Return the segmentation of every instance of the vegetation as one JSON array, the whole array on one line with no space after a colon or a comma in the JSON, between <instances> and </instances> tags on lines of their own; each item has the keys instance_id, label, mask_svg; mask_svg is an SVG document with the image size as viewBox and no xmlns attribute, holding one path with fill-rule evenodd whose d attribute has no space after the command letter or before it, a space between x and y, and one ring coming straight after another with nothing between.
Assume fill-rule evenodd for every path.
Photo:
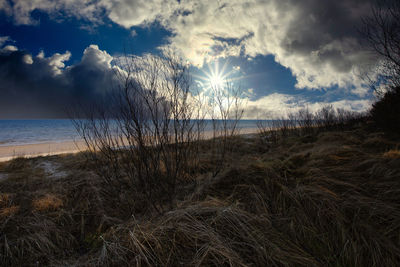
<instances>
[{"instance_id":1,"label":"vegetation","mask_svg":"<svg viewBox=\"0 0 400 267\"><path fill-rule=\"evenodd\" d=\"M372 15L364 19L364 27L362 31L372 51L379 56L380 61L378 71L380 86L376 91L378 98L377 102L373 106L371 112L372 119L376 122L377 126L384 130L391 131L400 132L400 79L400 5L398 1L386 0L378 2L378 5L372 8Z\"/></svg>"},{"instance_id":2,"label":"vegetation","mask_svg":"<svg viewBox=\"0 0 400 267\"><path fill-rule=\"evenodd\" d=\"M393 131L400 133L400 87L394 87L384 94L377 102L373 104L371 111L371 115L374 120L381 129Z\"/></svg>"},{"instance_id":3,"label":"vegetation","mask_svg":"<svg viewBox=\"0 0 400 267\"><path fill-rule=\"evenodd\" d=\"M240 107L239 91L229 84L220 88L212 88L208 101L202 101L193 91L188 67L180 58L167 50L163 56L148 55L141 57L125 57L122 64L124 68L117 73L120 81L120 87L116 88L107 105L100 105L92 109L75 110L76 114L85 114L74 119L74 123L79 133L85 142L88 149L87 155L96 167L95 171L108 185L108 193L113 196L114 201L132 208L131 213L135 213L135 201L148 202L145 206L162 214L176 205L176 197L179 190L194 178L194 170L198 168L201 140L205 138L205 116L211 117L212 146L210 146L214 177L225 163L225 154L231 146L229 141L237 132L236 125L242 114Z\"/></svg>"},{"instance_id":4,"label":"vegetation","mask_svg":"<svg viewBox=\"0 0 400 267\"><path fill-rule=\"evenodd\" d=\"M209 148L213 140L200 140L198 168L193 169L192 178L185 181L179 180L175 206L161 214L149 208L145 197L136 197L134 202L116 204L115 199L109 194L107 182L96 173L97 164L89 159L85 153L28 159L19 158L0 165L0 173L8 177L0 181L0 264L4 266L15 265L68 265L91 266L151 265L174 266L178 265L291 266L398 266L400 262L400 136L375 131L363 120L340 129L314 130L312 134L288 134L284 138L279 134L273 144L260 135L232 137L237 149L226 153L227 163L214 178Z\"/></svg>"},{"instance_id":5,"label":"vegetation","mask_svg":"<svg viewBox=\"0 0 400 267\"><path fill-rule=\"evenodd\" d=\"M287 117L270 121L258 121L257 125L261 136L268 142L275 142L293 136L312 136L323 131L332 130L344 130L366 120L367 116L366 114L348 111L340 108L334 109L332 105L326 105L313 113L307 107L301 109L294 113L289 113Z\"/></svg>"}]
</instances>

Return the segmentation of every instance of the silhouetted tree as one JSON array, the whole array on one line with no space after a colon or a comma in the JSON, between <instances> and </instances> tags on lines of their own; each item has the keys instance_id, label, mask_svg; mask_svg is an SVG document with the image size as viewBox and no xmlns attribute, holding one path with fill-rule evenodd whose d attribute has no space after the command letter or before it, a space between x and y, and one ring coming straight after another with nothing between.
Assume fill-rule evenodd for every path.
<instances>
[{"instance_id":1,"label":"silhouetted tree","mask_svg":"<svg viewBox=\"0 0 400 267\"><path fill-rule=\"evenodd\" d=\"M400 87L395 87L390 90L386 92L380 100L373 104L373 108L371 110L371 116L375 121L381 128L393 131L400 132Z\"/></svg>"},{"instance_id":2,"label":"silhouetted tree","mask_svg":"<svg viewBox=\"0 0 400 267\"><path fill-rule=\"evenodd\" d=\"M364 25L363 32L370 46L382 59L380 69L380 75L385 84L384 90L378 90L378 95L379 99L373 106L371 112L372 117L377 125L385 129L399 131L400 127L400 2L396 0L379 1L376 5L372 7L372 15L364 19Z\"/></svg>"},{"instance_id":3,"label":"silhouetted tree","mask_svg":"<svg viewBox=\"0 0 400 267\"><path fill-rule=\"evenodd\" d=\"M191 177L191 168L197 164L198 158L198 141L202 139L203 119L197 112L197 100L191 96L191 79L187 65L174 54L170 53L164 56L147 55L140 57L126 56L121 63L123 67L116 74L120 81L120 85L115 91L111 98L112 106L99 105L97 109L89 109L84 119L75 119L74 122L78 132L85 141L91 160L96 163L96 171L105 181L109 186L109 192L124 201L141 198L148 202L149 206L162 213L166 204L173 207L177 191L177 184L189 181Z\"/></svg>"}]
</instances>

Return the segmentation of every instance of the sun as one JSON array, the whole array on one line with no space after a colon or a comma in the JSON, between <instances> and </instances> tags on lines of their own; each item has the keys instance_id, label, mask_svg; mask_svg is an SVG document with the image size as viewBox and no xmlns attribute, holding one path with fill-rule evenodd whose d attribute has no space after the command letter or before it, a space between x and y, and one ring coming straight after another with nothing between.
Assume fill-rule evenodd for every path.
<instances>
[{"instance_id":1,"label":"sun","mask_svg":"<svg viewBox=\"0 0 400 267\"><path fill-rule=\"evenodd\" d=\"M218 89L222 89L227 86L227 84L231 82L232 81L232 77L231 76L232 72L227 72L226 70L228 66L227 62L220 68L218 59L217 61L211 62L210 62L201 70L203 74L201 75L194 75L197 80L205 90L214 89L212 90Z\"/></svg>"},{"instance_id":2,"label":"sun","mask_svg":"<svg viewBox=\"0 0 400 267\"><path fill-rule=\"evenodd\" d=\"M218 73L213 75L212 75L208 77L209 82L211 87L215 88L219 88L223 87L226 83L227 82L225 78L226 77L224 77Z\"/></svg>"},{"instance_id":3,"label":"sun","mask_svg":"<svg viewBox=\"0 0 400 267\"><path fill-rule=\"evenodd\" d=\"M201 71L197 74L192 74L196 82L199 85L203 92L221 91L229 89L232 86L240 86L236 84L242 80L248 78L242 74L239 67L231 66L228 60L224 60L224 64L220 64L219 59L214 60L216 61L210 61L202 68L198 70Z\"/></svg>"}]
</instances>

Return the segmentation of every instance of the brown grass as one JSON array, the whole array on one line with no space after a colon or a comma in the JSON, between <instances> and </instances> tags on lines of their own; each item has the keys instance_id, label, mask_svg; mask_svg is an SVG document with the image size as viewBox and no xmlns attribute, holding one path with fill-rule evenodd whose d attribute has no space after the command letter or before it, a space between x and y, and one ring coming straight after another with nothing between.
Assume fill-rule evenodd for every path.
<instances>
[{"instance_id":1,"label":"brown grass","mask_svg":"<svg viewBox=\"0 0 400 267\"><path fill-rule=\"evenodd\" d=\"M33 202L32 204L34 208L34 210L39 211L53 211L58 209L63 206L63 201L58 197L52 194L46 194L46 195L37 199L33 200Z\"/></svg>"},{"instance_id":2,"label":"brown grass","mask_svg":"<svg viewBox=\"0 0 400 267\"><path fill-rule=\"evenodd\" d=\"M6 206L12 199L12 195L8 193L3 193L1 194L0 195L0 207Z\"/></svg>"},{"instance_id":3,"label":"brown grass","mask_svg":"<svg viewBox=\"0 0 400 267\"><path fill-rule=\"evenodd\" d=\"M399 159L400 157L400 151L396 149L397 150L393 149L391 150L390 150L384 153L383 156L383 157L391 159Z\"/></svg>"},{"instance_id":4,"label":"brown grass","mask_svg":"<svg viewBox=\"0 0 400 267\"><path fill-rule=\"evenodd\" d=\"M0 217L6 217L11 216L15 214L19 211L19 206L10 206L8 207L7 207L0 209Z\"/></svg>"}]
</instances>

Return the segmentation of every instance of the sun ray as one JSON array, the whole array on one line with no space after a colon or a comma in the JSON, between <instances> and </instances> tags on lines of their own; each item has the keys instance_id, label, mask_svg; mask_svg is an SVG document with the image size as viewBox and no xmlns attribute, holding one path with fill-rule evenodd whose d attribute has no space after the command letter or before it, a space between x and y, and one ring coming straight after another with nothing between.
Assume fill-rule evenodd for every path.
<instances>
[{"instance_id":1,"label":"sun ray","mask_svg":"<svg viewBox=\"0 0 400 267\"><path fill-rule=\"evenodd\" d=\"M228 59L222 64L218 59L212 62L209 62L202 68L198 74L193 74L193 76L200 86L205 92L217 89L220 90L224 89L232 83L235 83L247 77L246 75L242 75L238 76L237 70L233 69L230 65Z\"/></svg>"}]
</instances>

